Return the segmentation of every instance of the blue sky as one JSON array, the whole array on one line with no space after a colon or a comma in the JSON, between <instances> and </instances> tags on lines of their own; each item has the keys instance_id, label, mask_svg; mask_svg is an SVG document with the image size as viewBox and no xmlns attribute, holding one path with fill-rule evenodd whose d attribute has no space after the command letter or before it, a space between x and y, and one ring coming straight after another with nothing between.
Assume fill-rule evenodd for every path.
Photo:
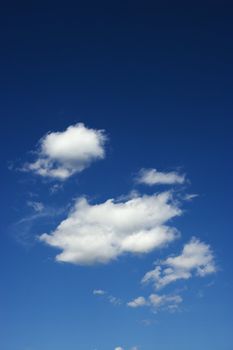
<instances>
[{"instance_id":1,"label":"blue sky","mask_svg":"<svg viewBox=\"0 0 233 350\"><path fill-rule=\"evenodd\" d=\"M5 350L123 350L176 350L196 349L231 350L233 346L232 329L232 164L232 5L228 2L204 2L200 5L155 2L81 3L15 4L9 7L5 4L1 12L1 121L1 253L0 322L1 326L0 347Z\"/></svg>"}]
</instances>

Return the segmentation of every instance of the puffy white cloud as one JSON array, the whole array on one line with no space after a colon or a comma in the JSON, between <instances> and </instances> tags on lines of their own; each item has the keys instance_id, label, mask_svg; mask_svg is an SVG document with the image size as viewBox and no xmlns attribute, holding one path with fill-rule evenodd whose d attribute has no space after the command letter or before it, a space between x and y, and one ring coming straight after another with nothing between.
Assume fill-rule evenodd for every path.
<instances>
[{"instance_id":1,"label":"puffy white cloud","mask_svg":"<svg viewBox=\"0 0 233 350\"><path fill-rule=\"evenodd\" d=\"M181 214L181 210L170 192L164 192L159 194L138 196L121 202L110 199L102 203L93 205L87 202L85 198L79 198L67 218L59 224L55 231L50 234L45 233L40 236L40 240L51 246L59 248L63 251L56 256L56 260L66 262L77 264L83 264L106 263L116 258L124 253L138 254L147 253L172 241L177 237L177 230L165 224L171 219Z\"/></svg>"},{"instance_id":2,"label":"puffy white cloud","mask_svg":"<svg viewBox=\"0 0 233 350\"><path fill-rule=\"evenodd\" d=\"M134 308L136 308L147 305L147 301L146 300L143 296L140 296L131 301L127 303L128 306Z\"/></svg>"},{"instance_id":3,"label":"puffy white cloud","mask_svg":"<svg viewBox=\"0 0 233 350\"><path fill-rule=\"evenodd\" d=\"M216 272L216 267L213 254L210 246L193 237L190 242L185 245L180 255L173 257L169 257L154 268L153 270L146 273L142 280L143 283L151 282L154 283L155 288L158 289L163 287L167 285L180 279L189 279L194 275L203 277L204 276Z\"/></svg>"},{"instance_id":4,"label":"puffy white cloud","mask_svg":"<svg viewBox=\"0 0 233 350\"><path fill-rule=\"evenodd\" d=\"M31 171L44 177L56 178L62 180L66 179L75 173L83 171L93 161L99 159L103 159L105 155L104 146L106 139L106 137L103 130L88 129L84 124L80 123L68 127L64 132L51 132L44 136L40 141L39 146L39 150L37 151L38 157L35 162L26 164L25 163L24 170Z\"/></svg>"},{"instance_id":5,"label":"puffy white cloud","mask_svg":"<svg viewBox=\"0 0 233 350\"><path fill-rule=\"evenodd\" d=\"M141 169L139 173L137 178L137 182L140 183L145 184L150 186L160 184L170 184L168 185L175 184L183 184L185 181L185 176L178 173L174 171L170 172L160 172L155 169Z\"/></svg>"},{"instance_id":6,"label":"puffy white cloud","mask_svg":"<svg viewBox=\"0 0 233 350\"><path fill-rule=\"evenodd\" d=\"M152 294L146 299L146 298L141 296L127 303L128 306L132 308L144 307L145 306L151 307L156 310L163 308L166 309L173 310L177 308L182 301L182 297L179 295L164 295Z\"/></svg>"}]
</instances>

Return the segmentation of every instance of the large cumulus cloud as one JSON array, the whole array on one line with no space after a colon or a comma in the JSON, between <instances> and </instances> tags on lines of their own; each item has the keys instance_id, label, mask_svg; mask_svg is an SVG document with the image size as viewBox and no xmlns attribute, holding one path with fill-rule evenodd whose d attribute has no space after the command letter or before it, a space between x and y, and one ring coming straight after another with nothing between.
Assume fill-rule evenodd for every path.
<instances>
[{"instance_id":1,"label":"large cumulus cloud","mask_svg":"<svg viewBox=\"0 0 233 350\"><path fill-rule=\"evenodd\" d=\"M139 254L145 254L174 240L178 234L175 228L168 225L169 220L181 214L181 210L176 200L174 200L171 192L163 192L163 193L151 195L139 195L124 201L115 201L111 199L99 204L90 204L84 197L77 199L76 203L66 219L60 223L56 229L49 234L45 233L40 236L40 240L48 244L61 250L62 252L56 256L56 260L66 262L78 264L84 264L105 263L117 258L124 253Z\"/></svg>"}]
</instances>

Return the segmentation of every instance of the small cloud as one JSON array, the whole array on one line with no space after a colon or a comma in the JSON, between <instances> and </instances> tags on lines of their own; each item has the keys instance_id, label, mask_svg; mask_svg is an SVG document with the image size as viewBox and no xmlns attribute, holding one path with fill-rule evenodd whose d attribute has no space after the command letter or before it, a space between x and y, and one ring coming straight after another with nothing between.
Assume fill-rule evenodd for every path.
<instances>
[{"instance_id":1,"label":"small cloud","mask_svg":"<svg viewBox=\"0 0 233 350\"><path fill-rule=\"evenodd\" d=\"M147 305L147 302L145 298L141 296L140 296L135 299L127 303L128 306L134 308L135 308Z\"/></svg>"},{"instance_id":2,"label":"small cloud","mask_svg":"<svg viewBox=\"0 0 233 350\"><path fill-rule=\"evenodd\" d=\"M101 289L96 289L94 290L93 291L93 295L100 296L104 296L107 301L116 306L118 306L122 304L122 303L121 299L118 298L108 293L108 292Z\"/></svg>"},{"instance_id":3,"label":"small cloud","mask_svg":"<svg viewBox=\"0 0 233 350\"><path fill-rule=\"evenodd\" d=\"M144 184L151 186L156 185L164 185L183 184L185 181L185 175L181 174L178 173L174 171L170 172L160 172L155 169L141 169L136 179L137 183Z\"/></svg>"},{"instance_id":4,"label":"small cloud","mask_svg":"<svg viewBox=\"0 0 233 350\"><path fill-rule=\"evenodd\" d=\"M124 348L120 346L117 346L117 348L116 346L114 350L124 350ZM138 350L140 349L136 346L134 346L129 349L131 350Z\"/></svg>"},{"instance_id":5,"label":"small cloud","mask_svg":"<svg viewBox=\"0 0 233 350\"><path fill-rule=\"evenodd\" d=\"M204 291L203 290L199 290L197 293L197 297L200 299L204 298Z\"/></svg>"},{"instance_id":6,"label":"small cloud","mask_svg":"<svg viewBox=\"0 0 233 350\"><path fill-rule=\"evenodd\" d=\"M105 295L106 293L106 291L100 289L96 289L94 290L93 291L93 295Z\"/></svg>"},{"instance_id":7,"label":"small cloud","mask_svg":"<svg viewBox=\"0 0 233 350\"><path fill-rule=\"evenodd\" d=\"M206 284L206 287L210 288L210 287L214 286L215 282L216 281L210 281L210 282Z\"/></svg>"},{"instance_id":8,"label":"small cloud","mask_svg":"<svg viewBox=\"0 0 233 350\"><path fill-rule=\"evenodd\" d=\"M91 164L94 161L105 157L104 145L107 139L103 130L88 129L84 124L80 123L68 127L64 132L51 132L45 135L39 142L39 146L36 152L37 154L37 158L34 162L25 164L22 170L25 171L30 171L43 177L47 177L61 180L65 180L74 174L81 172Z\"/></svg>"},{"instance_id":9,"label":"small cloud","mask_svg":"<svg viewBox=\"0 0 233 350\"><path fill-rule=\"evenodd\" d=\"M50 187L50 193L53 194L57 193L57 192L63 188L63 184L59 183L58 185L58 183L53 185Z\"/></svg>"},{"instance_id":10,"label":"small cloud","mask_svg":"<svg viewBox=\"0 0 233 350\"><path fill-rule=\"evenodd\" d=\"M167 308L168 309L176 309L178 306L183 300L181 296L179 295L165 295L151 294L149 297L150 304L156 309L163 307Z\"/></svg>"},{"instance_id":11,"label":"small cloud","mask_svg":"<svg viewBox=\"0 0 233 350\"><path fill-rule=\"evenodd\" d=\"M154 322L150 319L144 319L140 321L142 322L141 323L145 326L149 326Z\"/></svg>"},{"instance_id":12,"label":"small cloud","mask_svg":"<svg viewBox=\"0 0 233 350\"><path fill-rule=\"evenodd\" d=\"M107 298L110 303L116 306L118 306L122 304L122 303L121 299L118 298L114 296L110 295L109 294Z\"/></svg>"},{"instance_id":13,"label":"small cloud","mask_svg":"<svg viewBox=\"0 0 233 350\"><path fill-rule=\"evenodd\" d=\"M194 275L201 277L211 274L216 272L217 270L214 259L214 256L210 246L202 242L198 238L193 237L189 243L185 244L182 251L180 255L174 257L170 257L163 261L152 270L146 273L142 280L142 283L152 282L157 290L158 289L162 288L169 284L181 279L190 279Z\"/></svg>"},{"instance_id":14,"label":"small cloud","mask_svg":"<svg viewBox=\"0 0 233 350\"><path fill-rule=\"evenodd\" d=\"M35 201L27 201L27 205L32 208L33 208L35 212L41 212L44 210L44 206L43 203Z\"/></svg>"},{"instance_id":15,"label":"small cloud","mask_svg":"<svg viewBox=\"0 0 233 350\"><path fill-rule=\"evenodd\" d=\"M177 309L179 305L182 301L182 297L179 295L165 295L151 294L147 299L144 297L139 297L127 303L128 306L132 308L144 307L145 306L150 307L155 311L157 311L162 308L162 309L171 310Z\"/></svg>"},{"instance_id":16,"label":"small cloud","mask_svg":"<svg viewBox=\"0 0 233 350\"><path fill-rule=\"evenodd\" d=\"M195 198L199 196L198 194L187 194L184 196L184 200L189 201L191 201Z\"/></svg>"}]
</instances>

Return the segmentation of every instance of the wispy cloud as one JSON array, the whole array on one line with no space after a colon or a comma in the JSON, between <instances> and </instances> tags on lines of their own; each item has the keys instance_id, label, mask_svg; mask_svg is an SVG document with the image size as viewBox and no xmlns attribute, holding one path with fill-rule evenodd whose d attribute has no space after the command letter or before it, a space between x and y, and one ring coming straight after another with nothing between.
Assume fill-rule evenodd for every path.
<instances>
[{"instance_id":1,"label":"wispy cloud","mask_svg":"<svg viewBox=\"0 0 233 350\"><path fill-rule=\"evenodd\" d=\"M101 289L96 289L94 290L93 291L93 295L105 295L106 293L107 292Z\"/></svg>"},{"instance_id":2,"label":"wispy cloud","mask_svg":"<svg viewBox=\"0 0 233 350\"><path fill-rule=\"evenodd\" d=\"M114 305L117 306L122 305L122 301L121 299L111 295L107 295L109 296L107 297L109 302Z\"/></svg>"},{"instance_id":3,"label":"wispy cloud","mask_svg":"<svg viewBox=\"0 0 233 350\"><path fill-rule=\"evenodd\" d=\"M27 204L29 207L33 208L35 212L42 212L44 210L44 206L42 202L34 201L28 201Z\"/></svg>"},{"instance_id":4,"label":"wispy cloud","mask_svg":"<svg viewBox=\"0 0 233 350\"><path fill-rule=\"evenodd\" d=\"M184 200L189 201L191 201L195 198L199 196L198 194L187 194L184 196Z\"/></svg>"},{"instance_id":5,"label":"wispy cloud","mask_svg":"<svg viewBox=\"0 0 233 350\"><path fill-rule=\"evenodd\" d=\"M115 349L113 350L125 350L122 346L119 346L115 347ZM138 350L140 349L136 346L134 346L129 349L130 350Z\"/></svg>"},{"instance_id":6,"label":"wispy cloud","mask_svg":"<svg viewBox=\"0 0 233 350\"><path fill-rule=\"evenodd\" d=\"M67 207L51 207L44 204L40 202L32 202L30 201L26 204L33 209L33 212L23 217L19 220L11 224L8 229L10 233L15 240L19 243L27 247L33 245L37 240L38 231L42 225L43 226L46 224L53 222L55 218L60 218L67 211Z\"/></svg>"},{"instance_id":7,"label":"wispy cloud","mask_svg":"<svg viewBox=\"0 0 233 350\"><path fill-rule=\"evenodd\" d=\"M166 185L183 184L185 181L185 175L179 173L174 171L170 172L160 172L155 169L141 169L136 179L137 182L143 184L151 186L156 185L162 185L162 184Z\"/></svg>"},{"instance_id":8,"label":"wispy cloud","mask_svg":"<svg viewBox=\"0 0 233 350\"><path fill-rule=\"evenodd\" d=\"M142 319L141 322L141 324L147 327L153 324L155 321L151 319Z\"/></svg>"},{"instance_id":9,"label":"wispy cloud","mask_svg":"<svg viewBox=\"0 0 233 350\"><path fill-rule=\"evenodd\" d=\"M53 194L57 193L59 190L63 189L63 184L61 183L55 183L57 184L53 184L50 188L50 193Z\"/></svg>"},{"instance_id":10,"label":"wispy cloud","mask_svg":"<svg viewBox=\"0 0 233 350\"><path fill-rule=\"evenodd\" d=\"M118 306L122 304L122 300L121 299L116 297L112 295L106 291L101 289L97 289L93 290L93 295L98 296L105 297L103 298L112 304L116 306Z\"/></svg>"}]
</instances>

